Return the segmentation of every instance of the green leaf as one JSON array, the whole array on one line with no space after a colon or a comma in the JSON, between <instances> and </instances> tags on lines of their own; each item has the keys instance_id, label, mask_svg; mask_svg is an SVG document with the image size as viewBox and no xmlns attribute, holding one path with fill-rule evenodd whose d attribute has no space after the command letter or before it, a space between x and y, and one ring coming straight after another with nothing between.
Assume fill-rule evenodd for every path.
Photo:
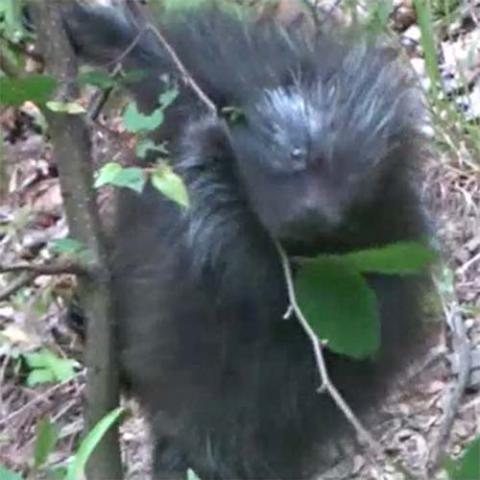
<instances>
[{"instance_id":1,"label":"green leaf","mask_svg":"<svg viewBox=\"0 0 480 480\"><path fill-rule=\"evenodd\" d=\"M118 84L117 80L113 77L107 73L100 71L94 71L92 70L90 71L83 72L78 75L77 79L80 84L86 84L94 86L103 90L114 87Z\"/></svg>"},{"instance_id":2,"label":"green leaf","mask_svg":"<svg viewBox=\"0 0 480 480\"><path fill-rule=\"evenodd\" d=\"M375 294L357 270L343 261L326 256L320 256L313 260L308 262L299 269L294 282L299 305L308 322L319 337L327 342L327 348L331 351L359 359L372 356L378 351L380 344L380 321Z\"/></svg>"},{"instance_id":3,"label":"green leaf","mask_svg":"<svg viewBox=\"0 0 480 480\"><path fill-rule=\"evenodd\" d=\"M86 109L80 104L76 102L66 102L54 101L50 101L46 103L47 108L52 111L58 113L64 113L72 115L77 115L86 113Z\"/></svg>"},{"instance_id":4,"label":"green leaf","mask_svg":"<svg viewBox=\"0 0 480 480\"><path fill-rule=\"evenodd\" d=\"M39 105L45 104L53 93L56 87L56 82L54 78L46 75L32 75L22 78L18 78L0 77L0 105L20 106L27 101L31 101Z\"/></svg>"},{"instance_id":5,"label":"green leaf","mask_svg":"<svg viewBox=\"0 0 480 480\"><path fill-rule=\"evenodd\" d=\"M31 371L28 375L26 380L26 384L30 387L41 384L49 383L53 383L55 380L54 373L47 369L40 369L40 368Z\"/></svg>"},{"instance_id":6,"label":"green leaf","mask_svg":"<svg viewBox=\"0 0 480 480\"><path fill-rule=\"evenodd\" d=\"M130 102L125 109L123 116L123 123L127 131L134 133L148 132L156 129L164 122L164 116L163 109L159 108L155 110L149 115L145 115L139 112L135 102Z\"/></svg>"},{"instance_id":7,"label":"green leaf","mask_svg":"<svg viewBox=\"0 0 480 480\"><path fill-rule=\"evenodd\" d=\"M86 436L81 443L78 450L69 466L66 480L77 480L83 477L86 464L91 455L105 434L124 412L125 411L123 407L119 407L109 413L98 422Z\"/></svg>"},{"instance_id":8,"label":"green leaf","mask_svg":"<svg viewBox=\"0 0 480 480\"><path fill-rule=\"evenodd\" d=\"M119 187L129 188L139 193L143 192L144 185L146 181L145 173L141 168L135 167L129 167L125 168L120 164L113 162L109 162L98 171L94 185L95 189L105 185L111 185Z\"/></svg>"},{"instance_id":9,"label":"green leaf","mask_svg":"<svg viewBox=\"0 0 480 480\"><path fill-rule=\"evenodd\" d=\"M162 110L163 111L169 107L175 100L178 96L179 93L177 88L171 88L160 94L159 98L159 102Z\"/></svg>"},{"instance_id":10,"label":"green leaf","mask_svg":"<svg viewBox=\"0 0 480 480\"><path fill-rule=\"evenodd\" d=\"M422 271L436 259L437 255L434 251L417 242L400 242L378 248L368 249L350 253L341 256L348 262L354 266L358 271L366 273L397 274L401 275L416 274Z\"/></svg>"},{"instance_id":11,"label":"green leaf","mask_svg":"<svg viewBox=\"0 0 480 480\"><path fill-rule=\"evenodd\" d=\"M192 469L188 469L187 472L187 480L200 480L200 478Z\"/></svg>"},{"instance_id":12,"label":"green leaf","mask_svg":"<svg viewBox=\"0 0 480 480\"><path fill-rule=\"evenodd\" d=\"M108 162L98 170L94 184L94 188L99 188L103 186L108 184L112 184L115 178L123 169L122 165L118 163L114 162Z\"/></svg>"},{"instance_id":13,"label":"green leaf","mask_svg":"<svg viewBox=\"0 0 480 480\"><path fill-rule=\"evenodd\" d=\"M145 159L148 152L150 151L154 152L158 152L158 156L167 156L169 152L166 146L165 142L160 144L156 144L153 140L149 138L145 138L137 143L136 150L136 154L138 158Z\"/></svg>"},{"instance_id":14,"label":"green leaf","mask_svg":"<svg viewBox=\"0 0 480 480\"><path fill-rule=\"evenodd\" d=\"M45 464L50 453L52 453L58 439L58 433L54 424L50 422L48 418L42 418L37 426L34 454L34 467L37 469Z\"/></svg>"},{"instance_id":15,"label":"green leaf","mask_svg":"<svg viewBox=\"0 0 480 480\"><path fill-rule=\"evenodd\" d=\"M24 38L26 32L22 22L22 3L18 0L0 0L0 32L6 38L13 41L15 43Z\"/></svg>"},{"instance_id":16,"label":"green leaf","mask_svg":"<svg viewBox=\"0 0 480 480\"><path fill-rule=\"evenodd\" d=\"M436 92L438 83L441 79L437 58L435 36L433 30L433 25L432 14L429 1L425 0L413 0L413 3L417 17L417 21L421 34L420 42L422 46L425 58L426 68L428 75L432 85L432 89Z\"/></svg>"},{"instance_id":17,"label":"green leaf","mask_svg":"<svg viewBox=\"0 0 480 480\"><path fill-rule=\"evenodd\" d=\"M65 238L61 239L52 240L49 245L53 253L60 254L64 254L74 256L83 255L86 250L87 250L83 243L77 240L70 238Z\"/></svg>"},{"instance_id":18,"label":"green leaf","mask_svg":"<svg viewBox=\"0 0 480 480\"><path fill-rule=\"evenodd\" d=\"M394 9L393 0L382 0L378 2L372 2L368 7L368 11L367 28L373 33L379 34L384 31L388 23L390 16Z\"/></svg>"},{"instance_id":19,"label":"green leaf","mask_svg":"<svg viewBox=\"0 0 480 480\"><path fill-rule=\"evenodd\" d=\"M449 474L449 480L461 480L480 479L480 436L478 436L466 446L466 448L461 458L457 460L449 460L446 467Z\"/></svg>"},{"instance_id":20,"label":"green leaf","mask_svg":"<svg viewBox=\"0 0 480 480\"><path fill-rule=\"evenodd\" d=\"M76 375L75 368L79 364L75 360L58 357L52 351L45 349L36 352L23 354L28 365L32 370L28 378L36 383L43 383L53 381L57 381L61 382L68 381Z\"/></svg>"},{"instance_id":21,"label":"green leaf","mask_svg":"<svg viewBox=\"0 0 480 480\"><path fill-rule=\"evenodd\" d=\"M147 138L138 142L136 146L136 156L141 159L145 159L148 152L155 148L155 144L153 140L149 138Z\"/></svg>"},{"instance_id":22,"label":"green leaf","mask_svg":"<svg viewBox=\"0 0 480 480\"><path fill-rule=\"evenodd\" d=\"M189 199L187 190L182 179L168 166L164 164L159 166L152 174L151 179L153 186L169 199L172 200L184 208L188 208L189 204Z\"/></svg>"},{"instance_id":23,"label":"green leaf","mask_svg":"<svg viewBox=\"0 0 480 480\"><path fill-rule=\"evenodd\" d=\"M19 474L10 470L5 467L1 465L0 466L0 479L3 480L23 480L23 477Z\"/></svg>"},{"instance_id":24,"label":"green leaf","mask_svg":"<svg viewBox=\"0 0 480 480\"><path fill-rule=\"evenodd\" d=\"M142 192L146 181L145 173L141 168L135 167L129 167L124 169L115 176L111 184L121 187L125 187L140 193Z\"/></svg>"}]
</instances>

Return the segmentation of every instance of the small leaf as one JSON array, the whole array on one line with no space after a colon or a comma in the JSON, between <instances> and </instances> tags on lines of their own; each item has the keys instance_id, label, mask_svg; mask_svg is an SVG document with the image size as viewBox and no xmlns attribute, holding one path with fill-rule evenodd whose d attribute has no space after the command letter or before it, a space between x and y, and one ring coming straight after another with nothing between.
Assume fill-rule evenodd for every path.
<instances>
[{"instance_id":1,"label":"small leaf","mask_svg":"<svg viewBox=\"0 0 480 480\"><path fill-rule=\"evenodd\" d=\"M78 363L75 360L66 358L61 358L54 355L49 351L47 357L49 362L48 366L53 373L56 380L60 382L65 382L75 377L76 373L75 368L78 367Z\"/></svg>"},{"instance_id":2,"label":"small leaf","mask_svg":"<svg viewBox=\"0 0 480 480\"><path fill-rule=\"evenodd\" d=\"M130 167L122 169L115 177L111 183L119 187L123 187L128 188L137 192L142 193L146 180L144 171L140 168L136 167Z\"/></svg>"},{"instance_id":3,"label":"small leaf","mask_svg":"<svg viewBox=\"0 0 480 480\"><path fill-rule=\"evenodd\" d=\"M26 380L26 384L31 387L39 384L52 383L55 381L54 373L47 369L40 369L40 368L31 371L28 375Z\"/></svg>"},{"instance_id":4,"label":"small leaf","mask_svg":"<svg viewBox=\"0 0 480 480\"><path fill-rule=\"evenodd\" d=\"M136 154L138 158L145 159L149 151L158 152L159 156L167 156L169 153L165 143L157 144L150 138L146 138L138 142L136 149Z\"/></svg>"},{"instance_id":5,"label":"small leaf","mask_svg":"<svg viewBox=\"0 0 480 480\"><path fill-rule=\"evenodd\" d=\"M311 326L320 338L327 341L327 348L331 351L359 359L372 356L376 353L380 345L380 322L375 294L369 287L359 272L346 263L337 259L326 256L319 256L314 261L310 261L300 268L295 279L295 288L300 308Z\"/></svg>"},{"instance_id":6,"label":"small leaf","mask_svg":"<svg viewBox=\"0 0 480 480\"><path fill-rule=\"evenodd\" d=\"M114 162L110 162L105 165L98 171L94 185L95 189L105 185L113 185L119 187L129 188L139 193L142 192L146 180L144 171L140 168L136 167L129 167L125 168L119 164Z\"/></svg>"},{"instance_id":7,"label":"small leaf","mask_svg":"<svg viewBox=\"0 0 480 480\"><path fill-rule=\"evenodd\" d=\"M373 33L379 34L383 32L387 26L390 17L394 9L393 0L383 0L379 2L373 2L369 5L368 9L368 13L367 28Z\"/></svg>"},{"instance_id":8,"label":"small leaf","mask_svg":"<svg viewBox=\"0 0 480 480\"><path fill-rule=\"evenodd\" d=\"M4 38L6 38L16 44L19 41L25 38L27 32L26 31L23 24L24 19L22 16L23 11L21 3L17 0L0 0L0 30Z\"/></svg>"},{"instance_id":9,"label":"small leaf","mask_svg":"<svg viewBox=\"0 0 480 480\"><path fill-rule=\"evenodd\" d=\"M46 349L43 349L38 352L26 353L24 357L28 365L32 370L28 378L37 383L42 383L56 381L62 382L67 381L74 377L76 375L75 368L78 364L75 360L58 357L52 352Z\"/></svg>"},{"instance_id":10,"label":"small leaf","mask_svg":"<svg viewBox=\"0 0 480 480\"><path fill-rule=\"evenodd\" d=\"M50 422L48 418L42 418L37 426L34 454L34 467L37 469L45 464L49 455L53 450L56 444L58 437L58 433L55 425Z\"/></svg>"},{"instance_id":11,"label":"small leaf","mask_svg":"<svg viewBox=\"0 0 480 480\"><path fill-rule=\"evenodd\" d=\"M0 466L0 479L3 480L23 480L23 477L19 474L10 470L5 467L1 465Z\"/></svg>"},{"instance_id":12,"label":"small leaf","mask_svg":"<svg viewBox=\"0 0 480 480\"><path fill-rule=\"evenodd\" d=\"M72 115L77 115L86 113L86 109L80 104L76 102L66 102L54 101L50 101L46 103L47 108L52 111L58 113L64 113Z\"/></svg>"},{"instance_id":13,"label":"small leaf","mask_svg":"<svg viewBox=\"0 0 480 480\"><path fill-rule=\"evenodd\" d=\"M56 87L56 82L54 78L46 75L31 75L23 78L0 77L0 105L20 106L27 101L31 101L39 105L45 104L53 93Z\"/></svg>"},{"instance_id":14,"label":"small leaf","mask_svg":"<svg viewBox=\"0 0 480 480\"><path fill-rule=\"evenodd\" d=\"M125 411L123 407L119 407L109 413L98 422L86 436L82 441L77 452L69 466L66 480L77 480L83 477L86 464L89 458L105 434Z\"/></svg>"},{"instance_id":15,"label":"small leaf","mask_svg":"<svg viewBox=\"0 0 480 480\"><path fill-rule=\"evenodd\" d=\"M341 256L348 262L361 272L368 273L394 274L401 275L415 274L425 270L427 266L437 258L437 254L432 250L417 242L400 242L385 246L380 248L368 249L351 253Z\"/></svg>"},{"instance_id":16,"label":"small leaf","mask_svg":"<svg viewBox=\"0 0 480 480\"><path fill-rule=\"evenodd\" d=\"M155 110L149 115L145 115L139 112L135 102L130 102L124 112L123 117L123 123L127 131L134 133L148 132L157 129L163 122L165 118L161 107Z\"/></svg>"},{"instance_id":17,"label":"small leaf","mask_svg":"<svg viewBox=\"0 0 480 480\"><path fill-rule=\"evenodd\" d=\"M103 186L108 184L112 184L114 179L124 168L118 163L114 162L109 162L104 165L100 168L96 174L96 178L94 184L94 188L99 188Z\"/></svg>"},{"instance_id":18,"label":"small leaf","mask_svg":"<svg viewBox=\"0 0 480 480\"><path fill-rule=\"evenodd\" d=\"M200 480L200 478L192 469L188 469L187 472L187 480Z\"/></svg>"},{"instance_id":19,"label":"small leaf","mask_svg":"<svg viewBox=\"0 0 480 480\"><path fill-rule=\"evenodd\" d=\"M72 238L66 237L68 238L59 238L50 242L49 246L51 251L59 255L66 255L70 256L84 259L88 259L90 255L88 248L81 242Z\"/></svg>"},{"instance_id":20,"label":"small leaf","mask_svg":"<svg viewBox=\"0 0 480 480\"><path fill-rule=\"evenodd\" d=\"M45 355L44 354L45 350L42 350L38 352L25 353L24 356L25 360L30 368L35 369L43 368L45 367L47 363L45 359Z\"/></svg>"},{"instance_id":21,"label":"small leaf","mask_svg":"<svg viewBox=\"0 0 480 480\"><path fill-rule=\"evenodd\" d=\"M169 107L175 100L178 96L179 93L177 88L171 88L160 94L159 98L159 102L162 110L163 111Z\"/></svg>"},{"instance_id":22,"label":"small leaf","mask_svg":"<svg viewBox=\"0 0 480 480\"><path fill-rule=\"evenodd\" d=\"M189 203L189 199L187 190L182 179L168 166L164 164L158 167L152 174L151 181L155 188L168 198L183 207L188 209Z\"/></svg>"}]
</instances>

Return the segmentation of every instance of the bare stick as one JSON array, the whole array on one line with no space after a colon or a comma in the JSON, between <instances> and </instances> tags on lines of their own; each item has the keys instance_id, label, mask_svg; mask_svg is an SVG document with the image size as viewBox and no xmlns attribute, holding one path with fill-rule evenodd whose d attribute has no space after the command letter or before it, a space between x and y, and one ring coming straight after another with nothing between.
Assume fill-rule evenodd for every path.
<instances>
[{"instance_id":1,"label":"bare stick","mask_svg":"<svg viewBox=\"0 0 480 480\"><path fill-rule=\"evenodd\" d=\"M69 262L46 264L35 264L20 262L22 263L8 264L0 264L0 273L17 272L29 272L35 276L44 275L75 274L79 275L87 273L87 269L83 267L79 264L74 262Z\"/></svg>"},{"instance_id":2,"label":"bare stick","mask_svg":"<svg viewBox=\"0 0 480 480\"><path fill-rule=\"evenodd\" d=\"M13 281L0 291L0 301L7 300L10 296L14 295L17 291L21 289L33 281L36 276L28 272L24 272L20 275Z\"/></svg>"},{"instance_id":3,"label":"bare stick","mask_svg":"<svg viewBox=\"0 0 480 480\"><path fill-rule=\"evenodd\" d=\"M217 108L207 94L203 91L187 69L185 67L175 51L157 27L147 20L143 11L136 3L133 8L128 1L129 8L134 11L133 12L136 18L139 19L142 25L136 40L144 34L149 32L153 33L170 58L185 84L190 87L200 100L207 108L209 112L215 115L217 114ZM129 51L136 45L130 46Z\"/></svg>"},{"instance_id":4,"label":"bare stick","mask_svg":"<svg viewBox=\"0 0 480 480\"><path fill-rule=\"evenodd\" d=\"M460 403L468 383L470 376L471 364L470 345L456 298L452 298L448 305L443 295L440 296L445 314L446 321L452 332L452 346L454 351L458 356L458 375L448 390L448 399L446 404L444 417L438 431L437 436L431 449L428 461L428 469L432 474L437 468L452 430L452 426L460 406Z\"/></svg>"},{"instance_id":5,"label":"bare stick","mask_svg":"<svg viewBox=\"0 0 480 480\"><path fill-rule=\"evenodd\" d=\"M187 70L174 50L167 41L159 30L151 23L147 23L145 27L145 31L151 31L156 37L163 47L167 52L186 85L188 85L212 114L217 115L217 108L210 98L206 95L193 78L191 74Z\"/></svg>"}]
</instances>

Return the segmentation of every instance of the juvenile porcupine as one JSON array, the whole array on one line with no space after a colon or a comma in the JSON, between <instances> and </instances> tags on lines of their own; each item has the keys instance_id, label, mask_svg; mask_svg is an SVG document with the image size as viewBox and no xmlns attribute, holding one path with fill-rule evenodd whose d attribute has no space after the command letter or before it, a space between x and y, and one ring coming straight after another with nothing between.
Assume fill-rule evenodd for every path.
<instances>
[{"instance_id":1,"label":"juvenile porcupine","mask_svg":"<svg viewBox=\"0 0 480 480\"><path fill-rule=\"evenodd\" d=\"M241 115L240 121L230 124L206 111L204 104L180 76L172 60L152 32L139 34L139 23L124 5L114 8L81 4L70 8L65 15L67 30L78 53L92 63L112 65L119 58L126 69L142 69L146 75L129 87L143 111L154 110L166 75L181 86L179 97L169 111L159 136L169 141L174 166L187 184L191 205L186 212L148 186L141 195L126 191L121 193L112 254L115 303L124 376L147 411L155 440L154 471L159 478L171 478L191 468L203 479L299 479L313 476L321 461L316 447L345 428L346 421L328 396L316 393L319 381L310 343L296 319L283 320L289 302L274 239L292 255L345 252L399 241L423 239L427 231L416 186L416 170L423 154L418 124L424 114L422 101L413 81L389 50L363 41L353 46L351 41L282 28L273 21L259 24L246 15L241 17L214 3L179 11L168 11L159 21L158 27L203 92L213 101L219 111L232 105ZM356 361L327 352L327 363L334 382L356 413L375 403L409 354L421 321L419 302L419 277L370 276L369 280L379 299L382 348L375 360Z\"/></svg>"}]
</instances>

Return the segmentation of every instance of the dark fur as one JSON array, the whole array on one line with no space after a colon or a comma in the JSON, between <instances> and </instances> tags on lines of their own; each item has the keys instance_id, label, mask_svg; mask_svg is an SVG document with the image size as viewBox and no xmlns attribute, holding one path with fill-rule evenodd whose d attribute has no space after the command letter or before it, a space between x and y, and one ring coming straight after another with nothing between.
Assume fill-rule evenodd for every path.
<instances>
[{"instance_id":1,"label":"dark fur","mask_svg":"<svg viewBox=\"0 0 480 480\"><path fill-rule=\"evenodd\" d=\"M149 414L156 442L155 471L167 477L191 467L204 479L297 479L310 477L322 462L318 446L347 424L328 397L315 392L319 382L309 342L296 320L282 320L288 304L280 263L271 239L278 239L291 255L338 252L422 237L426 231L415 184L415 168L422 155L417 125L423 111L417 90L395 60L382 48L366 45L351 47L335 39L309 37L304 33L289 33L274 25L257 26L253 21L239 20L215 7L167 17L159 27L202 89L219 106L239 106L245 119L227 129L223 121L204 114L202 106L186 86L170 113L162 136L171 140L176 170L183 176L191 197L191 208L184 212L150 187L141 195L122 192L113 253L115 298L123 367L127 378ZM373 405L410 350L420 323L418 278L370 277L380 301L382 324L382 352L375 361L355 361L329 354L327 360L334 381L356 412ZM79 53L97 63L113 62L136 38L136 24L126 11L85 7L68 12L67 27ZM159 78L165 72L177 77L171 63L152 35L144 38L123 61L127 68L145 68L149 76L131 90L144 109L151 110L163 86Z\"/></svg>"}]
</instances>

